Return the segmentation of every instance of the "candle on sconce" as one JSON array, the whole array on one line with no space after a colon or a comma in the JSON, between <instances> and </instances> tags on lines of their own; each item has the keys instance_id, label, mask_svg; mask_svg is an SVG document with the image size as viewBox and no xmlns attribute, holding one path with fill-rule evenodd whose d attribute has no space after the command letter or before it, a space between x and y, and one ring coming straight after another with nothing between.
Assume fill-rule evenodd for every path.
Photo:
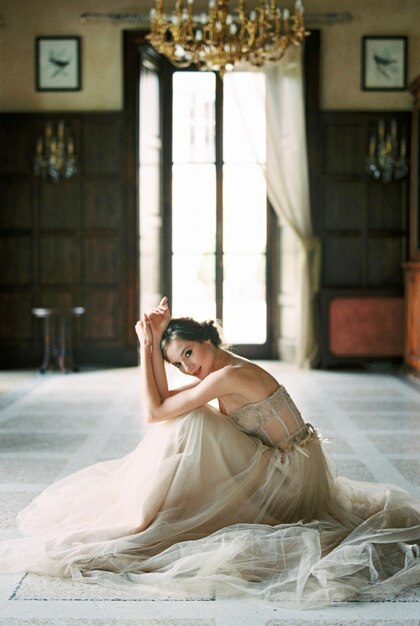
<instances>
[{"instance_id":1,"label":"candle on sconce","mask_svg":"<svg viewBox=\"0 0 420 626\"><path fill-rule=\"evenodd\" d=\"M378 123L378 133L379 141L382 142L384 141L385 135L385 124L384 120L380 119Z\"/></svg>"},{"instance_id":2,"label":"candle on sconce","mask_svg":"<svg viewBox=\"0 0 420 626\"><path fill-rule=\"evenodd\" d=\"M43 152L43 141L42 137L40 137L37 139L36 148L36 154L37 156L41 156Z\"/></svg>"},{"instance_id":3,"label":"candle on sconce","mask_svg":"<svg viewBox=\"0 0 420 626\"><path fill-rule=\"evenodd\" d=\"M370 157L374 157L375 156L376 144L376 139L374 134L371 134L369 142L369 155Z\"/></svg>"},{"instance_id":4,"label":"candle on sconce","mask_svg":"<svg viewBox=\"0 0 420 626\"><path fill-rule=\"evenodd\" d=\"M74 140L66 128L64 120L60 120L56 123L46 122L43 134L37 139L36 144L33 167L36 176L41 176L45 179L50 178L55 184L62 179L67 179L73 177L77 173L77 169Z\"/></svg>"},{"instance_id":5,"label":"candle on sconce","mask_svg":"<svg viewBox=\"0 0 420 626\"><path fill-rule=\"evenodd\" d=\"M385 183L389 183L393 180L398 181L407 176L409 170L406 159L407 149L407 141L405 128L403 128L398 131L397 120L393 118L387 125L383 119L379 119L377 123L377 130L372 132L369 137L369 143L368 154L365 160L365 170L367 174L375 180Z\"/></svg>"},{"instance_id":6,"label":"candle on sconce","mask_svg":"<svg viewBox=\"0 0 420 626\"><path fill-rule=\"evenodd\" d=\"M397 123L395 119L392 119L391 122L391 136L394 143L396 142L397 138Z\"/></svg>"},{"instance_id":7,"label":"candle on sconce","mask_svg":"<svg viewBox=\"0 0 420 626\"><path fill-rule=\"evenodd\" d=\"M406 149L407 147L406 142L406 138L404 137L401 138L400 153L400 159L405 159L406 157Z\"/></svg>"},{"instance_id":8,"label":"candle on sconce","mask_svg":"<svg viewBox=\"0 0 420 626\"><path fill-rule=\"evenodd\" d=\"M72 137L70 137L68 138L67 147L67 154L72 156L74 153L74 142Z\"/></svg>"},{"instance_id":9,"label":"candle on sconce","mask_svg":"<svg viewBox=\"0 0 420 626\"><path fill-rule=\"evenodd\" d=\"M57 133L59 141L64 139L64 120L63 122L62 120L58 122L57 127Z\"/></svg>"}]
</instances>

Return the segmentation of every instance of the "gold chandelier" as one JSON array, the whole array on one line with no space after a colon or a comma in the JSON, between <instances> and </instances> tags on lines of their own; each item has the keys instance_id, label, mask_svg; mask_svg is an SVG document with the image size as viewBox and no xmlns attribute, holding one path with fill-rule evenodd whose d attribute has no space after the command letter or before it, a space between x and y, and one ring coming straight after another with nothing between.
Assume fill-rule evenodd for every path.
<instances>
[{"instance_id":1,"label":"gold chandelier","mask_svg":"<svg viewBox=\"0 0 420 626\"><path fill-rule=\"evenodd\" d=\"M305 29L303 15L304 10L301 0L296 0L293 16L287 8L282 11L276 4L276 0L261 0L255 8L247 12L244 0L239 0L239 6L230 14L228 10L228 0L209 0L209 12L198 17L193 15L193 0L188 0L185 7L182 0L176 0L175 11L170 15L164 13L163 0L156 0L156 8L150 11L151 30L148 39L156 51L168 58L175 67L184 68L194 64L200 69L217 71L220 75L242 62L258 66L281 59L289 44L300 45L309 34Z\"/></svg>"}]
</instances>

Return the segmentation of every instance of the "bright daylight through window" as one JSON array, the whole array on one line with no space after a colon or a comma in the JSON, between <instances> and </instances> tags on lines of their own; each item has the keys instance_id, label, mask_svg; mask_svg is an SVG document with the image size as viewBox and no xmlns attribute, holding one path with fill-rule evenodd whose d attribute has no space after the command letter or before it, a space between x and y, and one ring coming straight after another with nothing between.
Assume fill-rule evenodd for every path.
<instances>
[{"instance_id":1,"label":"bright daylight through window","mask_svg":"<svg viewBox=\"0 0 420 626\"><path fill-rule=\"evenodd\" d=\"M267 206L265 174L266 147L265 94L265 77L261 74L242 72L225 75L223 83L223 159L219 164L216 154L216 76L209 72L174 72L173 79L172 259L172 308L174 316L188 314L200 319L216 316L216 298L222 301L221 310L226 340L234 344L263 344L266 340L267 317L266 290L266 270ZM217 207L217 197L222 205ZM188 312L183 310L188 302Z\"/></svg>"}]
</instances>

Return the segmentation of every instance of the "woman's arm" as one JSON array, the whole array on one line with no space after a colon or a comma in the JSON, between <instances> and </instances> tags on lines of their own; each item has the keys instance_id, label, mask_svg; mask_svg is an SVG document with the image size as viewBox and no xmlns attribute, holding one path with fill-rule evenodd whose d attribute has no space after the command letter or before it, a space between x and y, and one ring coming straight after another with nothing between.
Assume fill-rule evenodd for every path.
<instances>
[{"instance_id":1,"label":"woman's arm","mask_svg":"<svg viewBox=\"0 0 420 626\"><path fill-rule=\"evenodd\" d=\"M162 356L160 345L163 333L170 321L171 315L166 296L164 297L159 304L147 317L152 334L152 367L155 380L161 399L164 399L170 395L168 386L164 360Z\"/></svg>"},{"instance_id":2,"label":"woman's arm","mask_svg":"<svg viewBox=\"0 0 420 626\"><path fill-rule=\"evenodd\" d=\"M193 387L200 382L197 380L182 387L170 390L168 386L165 363L162 355L161 346L161 342L162 336L170 321L171 315L166 295L162 299L159 305L149 313L147 315L152 333L152 363L154 376L157 387L162 400L168 397L176 394L185 389Z\"/></svg>"},{"instance_id":3,"label":"woman's arm","mask_svg":"<svg viewBox=\"0 0 420 626\"><path fill-rule=\"evenodd\" d=\"M156 382L153 366L153 337L148 318L145 314L142 320L136 323L136 330L140 343L140 347L141 369L140 367L142 397L147 421L151 421L148 418L150 407L158 405L162 402L162 398Z\"/></svg>"},{"instance_id":4,"label":"woman's arm","mask_svg":"<svg viewBox=\"0 0 420 626\"><path fill-rule=\"evenodd\" d=\"M141 359L142 398L147 422L156 422L170 419L181 415L206 404L211 400L228 393L234 393L237 389L235 368L228 366L210 374L198 384L172 395L162 398L159 392L153 369L153 352L154 346L152 333L148 318L145 314L142 320L137 323L136 330L140 341Z\"/></svg>"}]
</instances>

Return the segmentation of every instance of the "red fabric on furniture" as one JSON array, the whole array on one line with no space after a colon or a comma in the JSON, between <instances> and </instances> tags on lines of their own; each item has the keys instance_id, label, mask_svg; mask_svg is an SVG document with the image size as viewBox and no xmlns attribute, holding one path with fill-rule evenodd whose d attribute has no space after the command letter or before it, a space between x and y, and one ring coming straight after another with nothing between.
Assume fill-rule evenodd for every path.
<instances>
[{"instance_id":1,"label":"red fabric on furniture","mask_svg":"<svg viewBox=\"0 0 420 626\"><path fill-rule=\"evenodd\" d=\"M329 308L329 349L334 355L375 357L386 356L401 356L403 353L404 299L397 297L375 297L337 297L330 301Z\"/></svg>"}]
</instances>

